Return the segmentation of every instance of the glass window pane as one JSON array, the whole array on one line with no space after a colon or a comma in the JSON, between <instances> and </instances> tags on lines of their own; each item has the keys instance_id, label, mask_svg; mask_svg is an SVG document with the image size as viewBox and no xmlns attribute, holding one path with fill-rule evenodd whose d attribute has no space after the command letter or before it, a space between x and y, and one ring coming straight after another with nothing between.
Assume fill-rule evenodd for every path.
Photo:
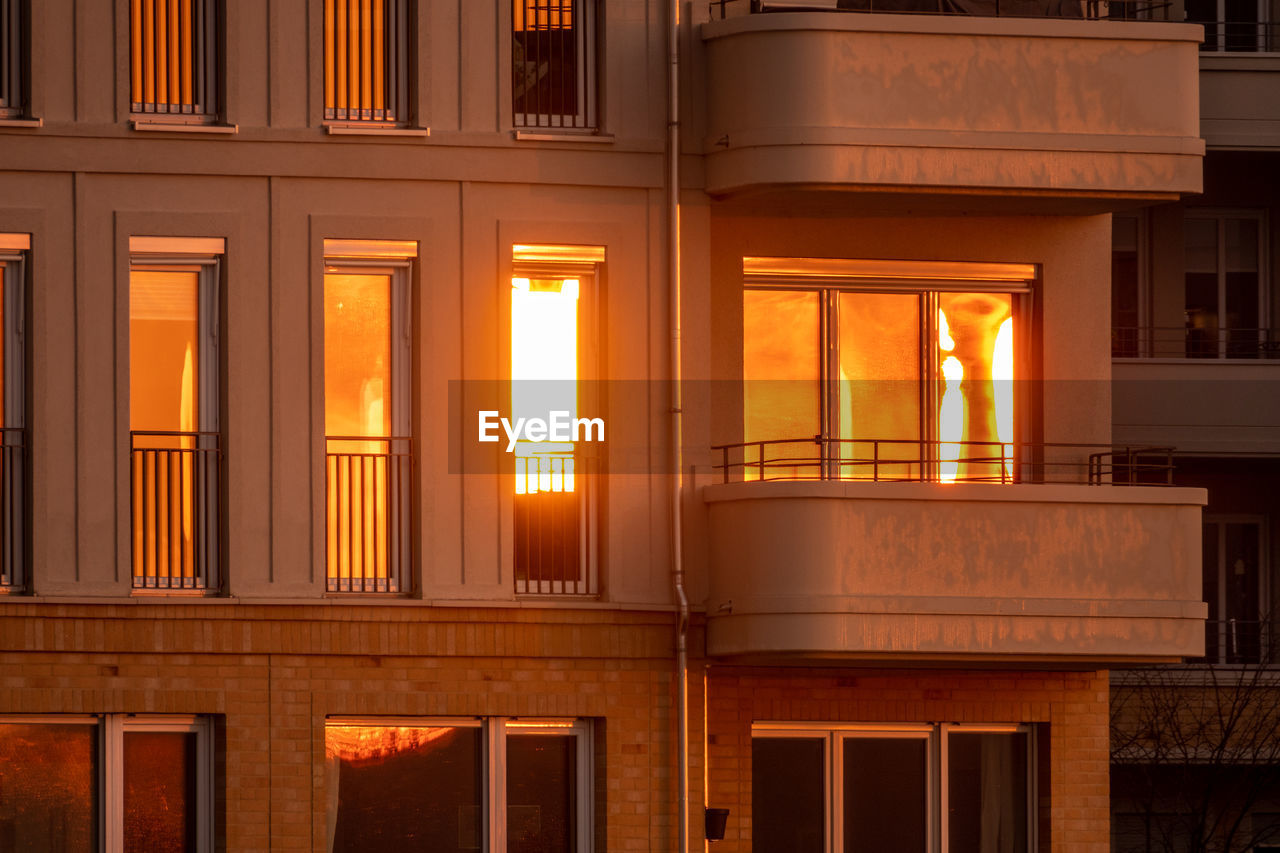
<instances>
[{"instance_id":1,"label":"glass window pane","mask_svg":"<svg viewBox=\"0 0 1280 853\"><path fill-rule=\"evenodd\" d=\"M526 734L508 734L506 738L506 776L508 853L571 853L577 849L576 825L577 805L576 752L577 738L571 735Z\"/></svg>"},{"instance_id":2,"label":"glass window pane","mask_svg":"<svg viewBox=\"0 0 1280 853\"><path fill-rule=\"evenodd\" d=\"M948 828L950 853L1024 853L1028 848L1028 806L1027 737L1025 733L974 733L952 732L948 738Z\"/></svg>"},{"instance_id":3,"label":"glass window pane","mask_svg":"<svg viewBox=\"0 0 1280 853\"><path fill-rule=\"evenodd\" d=\"M391 305L391 276L384 274L373 275L328 273L325 277L324 303L325 395L325 430L329 436L387 436L391 434Z\"/></svg>"},{"instance_id":4,"label":"glass window pane","mask_svg":"<svg viewBox=\"0 0 1280 853\"><path fill-rule=\"evenodd\" d=\"M1135 357L1139 356L1140 284L1138 234L1138 218L1115 215L1113 219L1112 258L1112 357Z\"/></svg>"},{"instance_id":5,"label":"glass window pane","mask_svg":"<svg viewBox=\"0 0 1280 853\"><path fill-rule=\"evenodd\" d=\"M745 290L744 295L744 387L744 442L809 438L822 432L820 421L821 334L819 320L819 294L815 291L785 291ZM819 472L816 462L818 447L798 443L768 447L764 460L783 460L765 468L764 478L816 477ZM749 450L746 458L748 478L759 477L759 469L752 470L750 465L761 461L758 451ZM808 465L786 465L786 459L807 458Z\"/></svg>"},{"instance_id":6,"label":"glass window pane","mask_svg":"<svg viewBox=\"0 0 1280 853\"><path fill-rule=\"evenodd\" d=\"M941 480L945 481L964 480L999 480L1013 475L1015 348L1012 294L1003 293L943 293L939 295L938 340L939 401L937 415Z\"/></svg>"},{"instance_id":7,"label":"glass window pane","mask_svg":"<svg viewBox=\"0 0 1280 853\"><path fill-rule=\"evenodd\" d=\"M70 853L95 850L97 819L97 727L92 724L46 724L0 723L0 849L17 853Z\"/></svg>"},{"instance_id":8,"label":"glass window pane","mask_svg":"<svg viewBox=\"0 0 1280 853\"><path fill-rule=\"evenodd\" d=\"M0 262L0 428L6 427L6 420L5 389L4 384L6 372L5 368L6 332L6 319L4 315L6 298L5 289L5 264Z\"/></svg>"},{"instance_id":9,"label":"glass window pane","mask_svg":"<svg viewBox=\"0 0 1280 853\"><path fill-rule=\"evenodd\" d=\"M839 438L857 442L844 444L839 448L841 459L873 460L865 464L842 465L842 477L874 479L919 478L919 464L876 464L884 460L920 460L924 455L918 445L909 443L920 439L920 296L913 294L839 293L838 302ZM872 446L870 439L889 440L887 444Z\"/></svg>"},{"instance_id":10,"label":"glass window pane","mask_svg":"<svg viewBox=\"0 0 1280 853\"><path fill-rule=\"evenodd\" d=\"M124 781L123 802L124 850L128 853L181 853L194 850L196 841L196 753L197 735L193 732L158 732L126 731L123 735L123 769Z\"/></svg>"},{"instance_id":11,"label":"glass window pane","mask_svg":"<svg viewBox=\"0 0 1280 853\"><path fill-rule=\"evenodd\" d=\"M752 846L754 850L796 853L823 853L825 812L824 759L824 738L765 738L757 737L752 740Z\"/></svg>"},{"instance_id":12,"label":"glass window pane","mask_svg":"<svg viewBox=\"0 0 1280 853\"><path fill-rule=\"evenodd\" d=\"M133 270L130 281L130 421L132 430L193 431L199 429L199 328L198 317L199 273L191 271L163 271Z\"/></svg>"},{"instance_id":13,"label":"glass window pane","mask_svg":"<svg viewBox=\"0 0 1280 853\"><path fill-rule=\"evenodd\" d=\"M848 853L869 853L925 851L928 841L927 790L927 740L923 738L882 739L857 737L844 739L844 850Z\"/></svg>"},{"instance_id":14,"label":"glass window pane","mask_svg":"<svg viewBox=\"0 0 1280 853\"><path fill-rule=\"evenodd\" d=\"M325 728L327 815L327 849L333 853L364 853L368 851L479 851L482 839L482 733L479 727L455 727L330 725Z\"/></svg>"}]
</instances>

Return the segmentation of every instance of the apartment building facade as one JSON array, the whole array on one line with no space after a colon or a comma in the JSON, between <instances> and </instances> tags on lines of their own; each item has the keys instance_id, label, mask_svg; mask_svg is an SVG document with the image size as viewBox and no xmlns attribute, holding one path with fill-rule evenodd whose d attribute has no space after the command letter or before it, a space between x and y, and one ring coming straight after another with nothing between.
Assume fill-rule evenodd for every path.
<instances>
[{"instance_id":1,"label":"apartment building facade","mask_svg":"<svg viewBox=\"0 0 1280 853\"><path fill-rule=\"evenodd\" d=\"M937 15L747 3L140 0L3 0L0 4L0 284L4 287L0 726L0 848L71 850L748 850L1099 851L1110 848L1109 670L1206 654L1202 573L1204 483L1182 488L1164 436L1123 434L1125 403L1113 394L1112 269L1134 210L1147 237L1202 189L1202 28L1111 3L1011 16L966 3ZM482 442L484 418L537 415L601 420L606 440L546 428Z\"/></svg>"}]
</instances>

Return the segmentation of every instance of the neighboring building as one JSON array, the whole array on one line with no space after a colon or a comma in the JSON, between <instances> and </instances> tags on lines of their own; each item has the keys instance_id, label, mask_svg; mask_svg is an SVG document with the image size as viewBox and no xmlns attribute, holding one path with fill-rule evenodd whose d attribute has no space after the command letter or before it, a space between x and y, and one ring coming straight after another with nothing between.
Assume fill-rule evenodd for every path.
<instances>
[{"instance_id":1,"label":"neighboring building","mask_svg":"<svg viewBox=\"0 0 1280 853\"><path fill-rule=\"evenodd\" d=\"M1000 11L1104 14L1115 20L907 14L906 1L872 15L757 3L668 4L657 0L116 0L0 0L0 283L3 287L3 448L0 482L0 850L651 850L704 849L707 825L729 810L719 851L1106 851L1109 847L1109 670L1204 655L1200 489L1171 486L1173 473L1201 471L1215 505L1214 465L1168 455L1166 434L1130 433L1132 397L1112 394L1112 347L1150 347L1151 334L1111 328L1168 325L1161 287L1181 274L1149 238L1179 231L1178 205L1202 192L1199 26L1119 17L1181 16L1179 7L1007 0ZM523 394L550 378L575 414L607 423L607 442L528 435L487 445L471 431L485 411L526 417L544 401ZM1274 234L1257 200L1225 195L1200 217L1222 241ZM1247 253L1224 251L1190 283L1231 303ZM678 32L680 162L669 159L668 29ZM1112 261L1136 269L1131 324L1110 317ZM1233 139L1267 138L1266 108L1258 119L1203 112ZM1208 158L1209 193L1226 190L1248 153ZM1247 341L1197 316L1187 341L1218 335L1224 357ZM1270 301L1255 313L1218 326L1269 327Z\"/></svg>"}]
</instances>

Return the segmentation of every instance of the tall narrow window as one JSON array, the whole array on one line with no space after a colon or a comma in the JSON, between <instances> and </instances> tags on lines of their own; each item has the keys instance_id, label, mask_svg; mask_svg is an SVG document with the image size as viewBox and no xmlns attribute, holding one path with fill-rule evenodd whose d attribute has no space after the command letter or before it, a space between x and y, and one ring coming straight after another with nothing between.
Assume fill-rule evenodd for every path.
<instances>
[{"instance_id":1,"label":"tall narrow window","mask_svg":"<svg viewBox=\"0 0 1280 853\"><path fill-rule=\"evenodd\" d=\"M516 128L537 128L591 130L597 129L597 9L595 0L512 0L512 81L513 121Z\"/></svg>"},{"instance_id":2,"label":"tall narrow window","mask_svg":"<svg viewBox=\"0 0 1280 853\"><path fill-rule=\"evenodd\" d=\"M1145 262L1146 218L1141 215L1114 214L1112 218L1111 310L1112 334L1112 356L1118 358L1133 358L1149 354L1153 336L1158 341L1165 337L1144 326L1146 311L1146 266Z\"/></svg>"},{"instance_id":3,"label":"tall narrow window","mask_svg":"<svg viewBox=\"0 0 1280 853\"><path fill-rule=\"evenodd\" d=\"M329 122L395 126L410 123L411 82L413 75L412 0L323 0L325 120Z\"/></svg>"},{"instance_id":4,"label":"tall narrow window","mask_svg":"<svg viewBox=\"0 0 1280 853\"><path fill-rule=\"evenodd\" d=\"M1243 664L1269 662L1272 637L1268 636L1268 624L1263 618L1269 610L1265 550L1266 518L1259 516L1206 517L1202 534L1204 599L1210 608L1206 628L1206 660L1211 663Z\"/></svg>"},{"instance_id":5,"label":"tall narrow window","mask_svg":"<svg viewBox=\"0 0 1280 853\"><path fill-rule=\"evenodd\" d=\"M221 475L219 420L219 322L218 271L222 239L132 238L131 243L130 302L130 400L133 576L134 588L166 590L216 590L219 582Z\"/></svg>"},{"instance_id":6,"label":"tall narrow window","mask_svg":"<svg viewBox=\"0 0 1280 853\"><path fill-rule=\"evenodd\" d=\"M596 594L597 504L594 473L596 461L591 442L603 440L603 421L596 426L578 415L583 408L582 367L594 362L593 339L582 334L593 327L596 265L603 260L603 250L578 247L516 246L514 255L515 273L511 282L511 421L537 419L549 427L541 440L524 436L514 447L514 573L517 593ZM557 417L565 426L559 435L551 422Z\"/></svg>"},{"instance_id":7,"label":"tall narrow window","mask_svg":"<svg viewBox=\"0 0 1280 853\"><path fill-rule=\"evenodd\" d=\"M0 234L0 590L23 590L26 584L27 540L26 488L28 467L25 421L25 262L30 246L29 235Z\"/></svg>"},{"instance_id":8,"label":"tall narrow window","mask_svg":"<svg viewBox=\"0 0 1280 853\"><path fill-rule=\"evenodd\" d=\"M1194 211L1188 213L1184 225L1185 308L1186 315L1185 352L1186 358L1263 358L1280 357L1280 338L1269 328L1266 277L1264 269L1265 233L1263 215L1255 213L1225 214Z\"/></svg>"},{"instance_id":9,"label":"tall narrow window","mask_svg":"<svg viewBox=\"0 0 1280 853\"><path fill-rule=\"evenodd\" d=\"M27 115L27 69L28 65L25 34L26 26L26 0L0 0L0 118L19 118Z\"/></svg>"},{"instance_id":10,"label":"tall narrow window","mask_svg":"<svg viewBox=\"0 0 1280 853\"><path fill-rule=\"evenodd\" d=\"M1019 371L1019 341L1029 291L1028 268L974 270L955 265L748 258L744 310L744 469L748 478L831 478L880 480L1009 481L1016 476L1018 437L1014 381ZM1005 271L1009 280L994 278Z\"/></svg>"},{"instance_id":11,"label":"tall narrow window","mask_svg":"<svg viewBox=\"0 0 1280 853\"><path fill-rule=\"evenodd\" d=\"M417 244L409 242L325 240L324 325L326 457L325 461L326 565L327 589L336 592L405 592L410 588L412 563L411 340L409 279Z\"/></svg>"},{"instance_id":12,"label":"tall narrow window","mask_svg":"<svg viewBox=\"0 0 1280 853\"><path fill-rule=\"evenodd\" d=\"M219 114L219 59L221 44L218 0L130 0L130 70L131 110L135 120L162 119L167 122L179 121L209 123L216 121Z\"/></svg>"}]
</instances>

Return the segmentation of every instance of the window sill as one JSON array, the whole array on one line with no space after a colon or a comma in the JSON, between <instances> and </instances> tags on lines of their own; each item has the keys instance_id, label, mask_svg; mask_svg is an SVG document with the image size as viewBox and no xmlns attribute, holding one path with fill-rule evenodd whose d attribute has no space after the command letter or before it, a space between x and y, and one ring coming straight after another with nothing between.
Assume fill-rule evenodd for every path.
<instances>
[{"instance_id":1,"label":"window sill","mask_svg":"<svg viewBox=\"0 0 1280 853\"><path fill-rule=\"evenodd\" d=\"M420 128L377 126L368 126L356 124L334 124L326 123L324 127L329 135L373 136L392 137L405 137L426 138L430 136L430 128Z\"/></svg>"},{"instance_id":2,"label":"window sill","mask_svg":"<svg viewBox=\"0 0 1280 853\"><path fill-rule=\"evenodd\" d=\"M134 118L129 121L134 131L181 133L214 134L238 134L238 124L227 125L170 122Z\"/></svg>"},{"instance_id":3,"label":"window sill","mask_svg":"<svg viewBox=\"0 0 1280 853\"><path fill-rule=\"evenodd\" d=\"M41 128L43 125L43 118L10 118L0 117L0 128Z\"/></svg>"},{"instance_id":4,"label":"window sill","mask_svg":"<svg viewBox=\"0 0 1280 853\"><path fill-rule=\"evenodd\" d=\"M552 129L541 129L537 130L513 130L513 137L518 141L558 142L611 144L615 142L615 136L587 131L556 131Z\"/></svg>"}]
</instances>

